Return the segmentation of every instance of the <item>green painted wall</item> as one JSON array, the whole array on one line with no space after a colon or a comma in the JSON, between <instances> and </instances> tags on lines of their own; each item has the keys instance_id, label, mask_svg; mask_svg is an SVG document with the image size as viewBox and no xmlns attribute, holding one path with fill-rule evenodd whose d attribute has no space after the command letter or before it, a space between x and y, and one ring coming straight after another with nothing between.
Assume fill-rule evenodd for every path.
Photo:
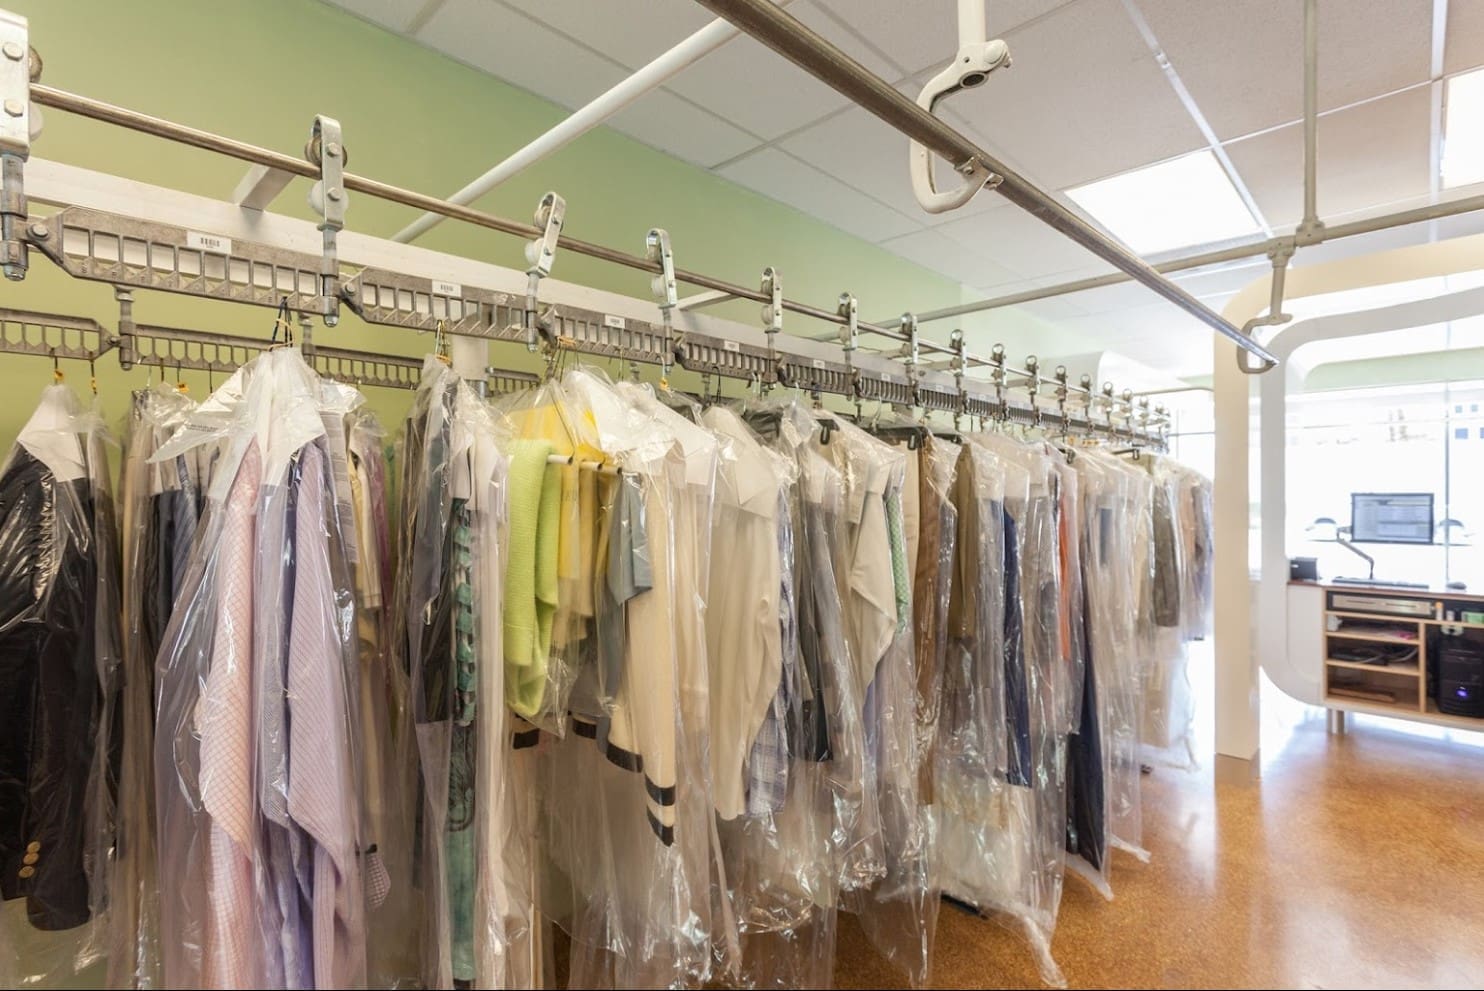
<instances>
[{"instance_id":1,"label":"green painted wall","mask_svg":"<svg viewBox=\"0 0 1484 991\"><path fill-rule=\"evenodd\" d=\"M302 148L315 112L333 115L343 123L352 171L440 196L458 187L565 116L567 111L314 0L197 0L10 0L8 6L28 16L48 84L293 154ZM638 252L651 226L669 229L681 266L754 285L764 265L778 265L790 296L828 307L843 288L861 296L863 316L959 303L960 286L796 211L605 129L591 133L487 195L477 206L511 218L528 219L541 192L555 188L569 201L567 230L574 236ZM240 163L48 110L46 126L33 154L206 195L227 198L245 169ZM0 305L87 315L113 327L117 313L107 285L71 281L34 253L33 272L23 285L0 285ZM236 333L267 333L272 314L262 309L141 292L135 315L140 321ZM0 443L9 444L51 371L44 359L0 355L0 388L17 400L0 411ZM523 269L520 239L448 221L419 242L428 246ZM574 255L559 255L556 277L647 298L648 276ZM418 354L428 343L407 332L365 327L349 314L339 330L318 329L318 342ZM1047 325L1025 314L999 311L968 323L975 340L1044 341ZM417 215L405 208L354 195L347 220L356 231L389 236ZM121 372L113 358L99 362L100 396L111 416L124 411L127 391L144 383L146 371ZM308 218L306 181L298 180L272 208ZM399 418L406 395L368 388L369 399L390 423ZM715 310L753 324L758 308L749 302ZM787 330L818 336L826 327L790 317ZM517 367L525 360L520 348L501 348L495 357ZM206 375L185 373L194 395L207 390ZM86 368L77 366L68 380L86 385ZM933 324L931 333L946 336L953 323Z\"/></svg>"}]
</instances>

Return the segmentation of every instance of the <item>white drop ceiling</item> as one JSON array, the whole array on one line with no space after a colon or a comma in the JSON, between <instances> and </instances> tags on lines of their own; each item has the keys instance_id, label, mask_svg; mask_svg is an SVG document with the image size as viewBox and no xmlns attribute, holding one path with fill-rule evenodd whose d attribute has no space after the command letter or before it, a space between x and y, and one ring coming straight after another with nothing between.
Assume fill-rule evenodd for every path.
<instances>
[{"instance_id":1,"label":"white drop ceiling","mask_svg":"<svg viewBox=\"0 0 1484 991\"><path fill-rule=\"evenodd\" d=\"M1212 146L1224 153L1266 232L1289 232L1302 214L1303 3L1296 0L990 0L989 32L1008 41L1015 63L983 86L940 104L940 115L1075 210L1063 192L1070 187ZM931 216L918 209L909 188L906 138L752 39L741 36L616 116L610 125L634 138L789 205L963 284L971 297L996 296L1109 272L1108 266L989 192L951 215ZM1484 0L1324 0L1320 3L1318 212L1329 223L1481 192L1479 186L1441 190L1437 175L1443 80L1484 64ZM577 108L713 19L695 0L328 0L336 5L566 107ZM957 47L954 0L794 0L788 11L906 94L914 96ZM1136 286L1119 286L1022 306L1048 325L1179 375L1200 375L1211 368L1210 338L1193 319ZM1260 261L1181 278L1190 290L1217 308L1263 271ZM1484 230L1484 218L1471 217L1372 237L1385 247ZM1360 238L1299 253L1299 264L1367 249ZM868 318L893 312L892 301L866 302ZM470 178L494 163L469 163ZM951 322L924 326L946 336Z\"/></svg>"}]
</instances>

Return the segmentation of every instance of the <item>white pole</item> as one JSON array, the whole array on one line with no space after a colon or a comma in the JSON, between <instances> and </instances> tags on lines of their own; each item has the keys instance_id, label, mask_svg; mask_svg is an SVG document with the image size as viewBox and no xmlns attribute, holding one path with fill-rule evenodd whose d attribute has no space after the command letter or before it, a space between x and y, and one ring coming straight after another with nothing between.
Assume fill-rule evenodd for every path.
<instances>
[{"instance_id":1,"label":"white pole","mask_svg":"<svg viewBox=\"0 0 1484 991\"><path fill-rule=\"evenodd\" d=\"M959 46L960 50L971 45L982 44L988 40L985 0L958 0L958 26Z\"/></svg>"},{"instance_id":2,"label":"white pole","mask_svg":"<svg viewBox=\"0 0 1484 991\"><path fill-rule=\"evenodd\" d=\"M645 94L663 84L683 70L737 36L739 30L725 19L719 18L694 33L575 112L558 124L447 198L451 202L467 205L527 167L560 149L617 114ZM392 237L396 241L408 244L444 220L441 215L426 213ZM777 0L781 7L792 0Z\"/></svg>"}]
</instances>

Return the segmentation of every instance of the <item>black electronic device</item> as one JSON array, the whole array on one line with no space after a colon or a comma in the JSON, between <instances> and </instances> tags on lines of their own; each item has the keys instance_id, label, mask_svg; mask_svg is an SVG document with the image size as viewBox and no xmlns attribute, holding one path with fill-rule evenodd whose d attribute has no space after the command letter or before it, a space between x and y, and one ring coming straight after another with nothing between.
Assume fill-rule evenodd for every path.
<instances>
[{"instance_id":1,"label":"black electronic device","mask_svg":"<svg viewBox=\"0 0 1484 991\"><path fill-rule=\"evenodd\" d=\"M1452 715L1484 718L1484 648L1457 638L1444 638L1457 641L1442 646L1438 657L1435 699L1440 712Z\"/></svg>"},{"instance_id":2,"label":"black electronic device","mask_svg":"<svg viewBox=\"0 0 1484 991\"><path fill-rule=\"evenodd\" d=\"M1432 544L1434 536L1434 497L1432 493L1352 493L1352 514L1349 540L1356 542L1413 544Z\"/></svg>"},{"instance_id":3,"label":"black electronic device","mask_svg":"<svg viewBox=\"0 0 1484 991\"><path fill-rule=\"evenodd\" d=\"M1318 581L1317 559L1312 557L1295 557L1290 560L1290 580L1297 581Z\"/></svg>"}]
</instances>

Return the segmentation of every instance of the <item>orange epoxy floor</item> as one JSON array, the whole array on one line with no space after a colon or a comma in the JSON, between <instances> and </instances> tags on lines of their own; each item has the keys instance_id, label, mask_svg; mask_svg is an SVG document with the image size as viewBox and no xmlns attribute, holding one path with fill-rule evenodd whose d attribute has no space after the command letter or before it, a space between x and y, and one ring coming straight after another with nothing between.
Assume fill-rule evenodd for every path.
<instances>
[{"instance_id":1,"label":"orange epoxy floor","mask_svg":"<svg viewBox=\"0 0 1484 991\"><path fill-rule=\"evenodd\" d=\"M1077 878L1067 878L1052 952L1071 987L1484 987L1484 734L1445 733L1388 720L1351 717L1348 735L1328 736L1322 710L1299 707L1269 687L1265 693L1262 780L1248 785L1216 784L1210 766L1190 772L1159 768L1143 779L1144 828L1151 864L1115 853L1112 903L1105 902ZM953 988L1041 986L1034 959L1019 934L944 905L939 917L933 984ZM852 921L842 917L836 974L839 988L898 987L902 978L875 954Z\"/></svg>"}]
</instances>

